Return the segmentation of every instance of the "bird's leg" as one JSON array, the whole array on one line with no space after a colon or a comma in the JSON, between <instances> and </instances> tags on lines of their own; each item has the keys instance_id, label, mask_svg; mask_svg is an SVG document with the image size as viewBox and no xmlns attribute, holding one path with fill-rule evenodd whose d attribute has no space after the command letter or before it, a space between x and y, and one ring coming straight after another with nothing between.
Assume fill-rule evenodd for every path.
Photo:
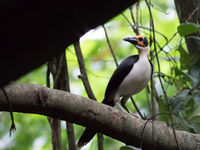
<instances>
[{"instance_id":1,"label":"bird's leg","mask_svg":"<svg viewBox=\"0 0 200 150\"><path fill-rule=\"evenodd\" d=\"M128 109L125 104L126 104L126 103L129 98L129 96L124 96L121 101L121 104L124 109L126 109L127 112L132 115L136 117L137 119L138 117L128 110Z\"/></svg>"},{"instance_id":2,"label":"bird's leg","mask_svg":"<svg viewBox=\"0 0 200 150\"><path fill-rule=\"evenodd\" d=\"M137 118L139 117L133 114L133 113L129 111L125 104L129 98L129 96L124 96L121 101L121 103L122 107L126 109L128 113L132 115Z\"/></svg>"},{"instance_id":3,"label":"bird's leg","mask_svg":"<svg viewBox=\"0 0 200 150\"><path fill-rule=\"evenodd\" d=\"M115 105L117 105L120 109L121 110L124 112L126 112L119 103L118 101Z\"/></svg>"},{"instance_id":4,"label":"bird's leg","mask_svg":"<svg viewBox=\"0 0 200 150\"><path fill-rule=\"evenodd\" d=\"M123 96L122 100L121 101L121 106L129 113L131 113L128 109L125 104L129 98L129 96Z\"/></svg>"}]
</instances>

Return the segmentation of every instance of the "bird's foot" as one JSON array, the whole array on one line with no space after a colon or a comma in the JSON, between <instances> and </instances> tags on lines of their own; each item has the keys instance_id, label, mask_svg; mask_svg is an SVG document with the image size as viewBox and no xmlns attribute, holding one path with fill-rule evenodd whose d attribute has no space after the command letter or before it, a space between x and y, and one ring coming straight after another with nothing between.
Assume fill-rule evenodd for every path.
<instances>
[{"instance_id":1,"label":"bird's foot","mask_svg":"<svg viewBox=\"0 0 200 150\"><path fill-rule=\"evenodd\" d=\"M139 117L131 112L129 112L129 114L137 118L139 118Z\"/></svg>"}]
</instances>

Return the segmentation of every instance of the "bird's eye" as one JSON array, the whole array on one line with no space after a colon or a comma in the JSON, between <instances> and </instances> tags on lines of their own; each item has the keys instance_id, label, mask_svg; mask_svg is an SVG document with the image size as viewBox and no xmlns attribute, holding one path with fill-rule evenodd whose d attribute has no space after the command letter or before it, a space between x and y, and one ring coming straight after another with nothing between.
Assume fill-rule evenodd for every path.
<instances>
[{"instance_id":1,"label":"bird's eye","mask_svg":"<svg viewBox=\"0 0 200 150\"><path fill-rule=\"evenodd\" d=\"M139 41L143 41L143 37L142 39L140 36Z\"/></svg>"}]
</instances>

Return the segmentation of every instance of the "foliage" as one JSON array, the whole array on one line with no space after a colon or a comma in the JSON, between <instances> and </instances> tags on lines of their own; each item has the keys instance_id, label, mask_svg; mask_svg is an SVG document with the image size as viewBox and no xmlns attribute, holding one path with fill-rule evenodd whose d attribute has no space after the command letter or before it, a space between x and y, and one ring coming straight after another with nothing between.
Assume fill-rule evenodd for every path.
<instances>
[{"instance_id":1,"label":"foliage","mask_svg":"<svg viewBox=\"0 0 200 150\"><path fill-rule=\"evenodd\" d=\"M173 0L166 0L160 1L152 0L151 4L155 27L156 40L158 49L158 53L161 70L160 74L167 94L170 99L170 101L175 122L175 126L177 129L184 130L194 133L200 133L200 113L199 109L200 97L200 66L197 64L198 60L191 58L187 50L183 36L188 35L197 31L200 30L200 26L192 23L187 23L179 25L178 20L174 6ZM36 150L40 149L42 150L51 149L51 134L47 119L43 116L14 113L17 130L10 139L8 136L10 121L9 114L4 112L5 113L0 113L0 149L4 150L8 149L21 150ZM81 38L81 46L85 61L89 80L92 87L93 91L99 102L101 102L103 98L106 86L113 72L116 67L106 41L104 32L101 26L100 26L90 31ZM105 24L112 47L119 62L129 55L137 54L136 49L130 44L123 42L123 38L127 36L131 36L135 35L130 25L122 15L118 15ZM71 92L80 95L87 96L81 81L78 77L80 73L76 57L73 46L66 48L67 54L67 62L69 67L70 81L70 86ZM138 21L140 33L146 35L150 40L150 44L152 41L152 31L150 31L149 16L148 10L144 1L140 2ZM46 82L46 63L40 67L20 78L17 82L41 84L45 86ZM154 68L155 68L154 76L155 88L157 95L157 100L159 107L159 112L168 112L167 104L163 97L163 93L158 78L158 69L156 60L153 59ZM152 116L146 99L151 97L145 89L141 92L133 97L142 113L143 113L148 117ZM106 150L118 149L123 150L128 150L133 148L125 146L121 143L106 136L104 136L104 146ZM65 127L65 123L62 121L62 144L64 149L67 149L67 141ZM75 128L77 140L81 135L83 128L76 124ZM166 122L171 125L168 114L159 115L159 119ZM96 149L96 138L84 149ZM122 13L132 22L131 14L129 8ZM129 99L127 105L133 113L137 113ZM150 48L152 54L154 49L154 48L152 43ZM173 36L177 31L180 35ZM134 5L133 11L135 14L136 10ZM190 37L194 39L199 37ZM4 142L9 140L9 143ZM168 40L173 37L171 41Z\"/></svg>"},{"instance_id":2,"label":"foliage","mask_svg":"<svg viewBox=\"0 0 200 150\"><path fill-rule=\"evenodd\" d=\"M177 29L179 34L181 35L179 36L185 36L191 34L200 30L200 25L199 24L191 23L187 23L179 25Z\"/></svg>"},{"instance_id":3,"label":"foliage","mask_svg":"<svg viewBox=\"0 0 200 150\"><path fill-rule=\"evenodd\" d=\"M188 52L185 49L182 44L181 42L177 49L179 51L180 55L180 63L179 67L178 65L173 68L174 74L175 76L173 77L174 83L179 92L174 96L170 99L171 107L172 105L172 113L173 113L177 129L183 130L194 133L200 133L199 119L200 107L199 108L200 100L200 68L198 64L197 65L198 60L199 62L198 57L196 57L192 59ZM187 35L191 33L196 32L197 30L191 27L193 25L197 27L197 25L195 24L186 24L178 26L178 31L180 35ZM160 107L161 108L166 111L167 111L165 101L164 103L163 98L161 98L159 103ZM169 118L165 116L161 117L161 118L169 123ZM190 27L187 25L192 25Z\"/></svg>"}]
</instances>

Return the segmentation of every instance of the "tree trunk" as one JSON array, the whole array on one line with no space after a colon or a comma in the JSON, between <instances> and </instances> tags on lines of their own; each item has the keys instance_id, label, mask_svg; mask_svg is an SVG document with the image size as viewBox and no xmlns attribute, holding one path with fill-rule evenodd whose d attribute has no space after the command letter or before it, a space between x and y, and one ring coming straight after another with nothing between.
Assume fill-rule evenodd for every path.
<instances>
[{"instance_id":1,"label":"tree trunk","mask_svg":"<svg viewBox=\"0 0 200 150\"><path fill-rule=\"evenodd\" d=\"M54 84L54 89L57 89L70 92L69 81L67 64L65 55L65 51L63 51L60 55L56 57L51 61L49 61L49 68L53 76ZM68 138L68 146L69 150L74 150L78 149L76 147L75 141L74 128L72 123L66 122L66 126ZM61 127L60 123L61 121L57 119L48 117L50 121L57 122L57 126L55 128L51 128L52 130L52 143L54 148L55 146L54 147L55 141L55 139L53 137L56 135L55 134L59 136L58 141L55 143L59 143L60 144L58 148L60 149L53 149L56 150L61 150ZM51 125L51 122L50 123Z\"/></svg>"},{"instance_id":2,"label":"tree trunk","mask_svg":"<svg viewBox=\"0 0 200 150\"><path fill-rule=\"evenodd\" d=\"M200 0L174 0L177 12L180 22L180 23L191 22L198 24L200 24ZM200 55L200 40L194 39L196 38L189 38L192 36L200 37L200 32L195 32L197 33L194 33L185 37L186 43L188 50L192 57L197 56L195 55Z\"/></svg>"}]
</instances>

